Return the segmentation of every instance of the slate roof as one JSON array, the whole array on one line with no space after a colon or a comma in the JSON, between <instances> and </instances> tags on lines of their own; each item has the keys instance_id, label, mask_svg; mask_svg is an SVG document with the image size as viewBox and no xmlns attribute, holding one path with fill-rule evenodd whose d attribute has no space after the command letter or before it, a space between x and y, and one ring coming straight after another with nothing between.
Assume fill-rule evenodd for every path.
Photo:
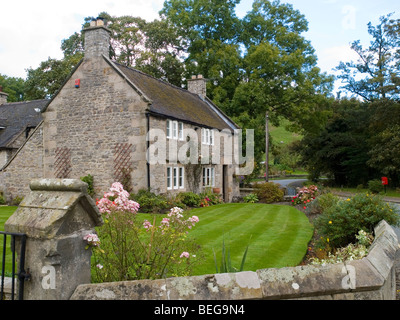
<instances>
[{"instance_id":1,"label":"slate roof","mask_svg":"<svg viewBox=\"0 0 400 320\"><path fill-rule=\"evenodd\" d=\"M233 130L239 127L231 120L208 99L201 99L198 95L148 75L142 72L126 66L113 62L113 63L126 77L130 81L151 100L150 111L155 114L180 120L206 127L220 129L218 130L228 129Z\"/></svg>"},{"instance_id":2,"label":"slate roof","mask_svg":"<svg viewBox=\"0 0 400 320\"><path fill-rule=\"evenodd\" d=\"M36 100L34 101L29 101L9 103L0 105L0 149L4 149L11 148L11 145L16 137L28 127L33 128L37 126L42 120L41 112L36 112L35 109L43 110L47 104L49 100Z\"/></svg>"}]
</instances>

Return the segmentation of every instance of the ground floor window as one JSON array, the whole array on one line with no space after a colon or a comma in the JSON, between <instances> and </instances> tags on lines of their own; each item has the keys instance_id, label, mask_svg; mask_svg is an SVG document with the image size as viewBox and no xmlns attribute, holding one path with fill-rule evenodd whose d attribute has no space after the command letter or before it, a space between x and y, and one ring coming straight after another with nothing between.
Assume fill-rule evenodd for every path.
<instances>
[{"instance_id":1,"label":"ground floor window","mask_svg":"<svg viewBox=\"0 0 400 320\"><path fill-rule=\"evenodd\" d=\"M184 187L185 180L184 171L184 167L167 167L167 188L168 190L177 189L183 189Z\"/></svg>"},{"instance_id":2,"label":"ground floor window","mask_svg":"<svg viewBox=\"0 0 400 320\"><path fill-rule=\"evenodd\" d=\"M203 168L203 186L206 187L214 187L215 185L215 168L211 167L207 167Z\"/></svg>"}]
</instances>

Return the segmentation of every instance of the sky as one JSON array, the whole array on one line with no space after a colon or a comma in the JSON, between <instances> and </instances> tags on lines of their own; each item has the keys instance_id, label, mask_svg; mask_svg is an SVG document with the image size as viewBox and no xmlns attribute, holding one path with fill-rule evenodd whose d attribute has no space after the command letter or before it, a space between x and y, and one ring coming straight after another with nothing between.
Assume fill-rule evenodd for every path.
<instances>
[{"instance_id":1,"label":"sky","mask_svg":"<svg viewBox=\"0 0 400 320\"><path fill-rule=\"evenodd\" d=\"M139 16L150 21L158 18L158 12L162 9L164 0L72 0L66 1L42 0L15 0L2 3L0 14L0 74L12 77L26 78L26 68L37 68L41 62L50 58L62 59L61 41L74 33L80 31L85 17L95 16L104 11L114 16L130 15ZM309 31L303 35L312 45L316 51L319 66L323 72L334 74L333 68L337 67L341 61L356 61L357 57L350 47L351 43L356 40L367 46L371 39L368 34L367 27L368 21L377 26L380 16L395 12L393 18L400 19L400 0L281 0L281 3L289 3L304 15L309 24ZM253 0L242 0L237 9L237 15L242 18L251 8Z\"/></svg>"}]
</instances>

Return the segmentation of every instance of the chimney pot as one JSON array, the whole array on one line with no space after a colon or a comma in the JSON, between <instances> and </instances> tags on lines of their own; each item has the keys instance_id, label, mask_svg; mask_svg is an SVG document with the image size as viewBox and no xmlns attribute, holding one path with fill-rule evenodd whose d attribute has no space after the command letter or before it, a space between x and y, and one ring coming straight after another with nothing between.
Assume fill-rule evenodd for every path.
<instances>
[{"instance_id":1,"label":"chimney pot","mask_svg":"<svg viewBox=\"0 0 400 320\"><path fill-rule=\"evenodd\" d=\"M104 26L104 18L98 17L96 22L97 24L97 26Z\"/></svg>"},{"instance_id":2,"label":"chimney pot","mask_svg":"<svg viewBox=\"0 0 400 320\"><path fill-rule=\"evenodd\" d=\"M96 22L97 20L96 19L92 19L90 23L90 27L96 27L97 23Z\"/></svg>"}]
</instances>

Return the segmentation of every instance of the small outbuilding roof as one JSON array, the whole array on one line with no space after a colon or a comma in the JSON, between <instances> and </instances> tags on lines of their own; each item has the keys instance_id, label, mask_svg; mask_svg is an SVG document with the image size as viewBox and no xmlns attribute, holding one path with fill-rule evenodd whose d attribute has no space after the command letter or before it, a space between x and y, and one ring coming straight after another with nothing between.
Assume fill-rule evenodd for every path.
<instances>
[{"instance_id":1,"label":"small outbuilding roof","mask_svg":"<svg viewBox=\"0 0 400 320\"><path fill-rule=\"evenodd\" d=\"M14 140L17 136L28 128L34 128L42 121L42 117L41 113L47 104L49 100L33 100L35 101L30 101L7 103L0 105L0 149L4 149L11 148Z\"/></svg>"}]
</instances>

